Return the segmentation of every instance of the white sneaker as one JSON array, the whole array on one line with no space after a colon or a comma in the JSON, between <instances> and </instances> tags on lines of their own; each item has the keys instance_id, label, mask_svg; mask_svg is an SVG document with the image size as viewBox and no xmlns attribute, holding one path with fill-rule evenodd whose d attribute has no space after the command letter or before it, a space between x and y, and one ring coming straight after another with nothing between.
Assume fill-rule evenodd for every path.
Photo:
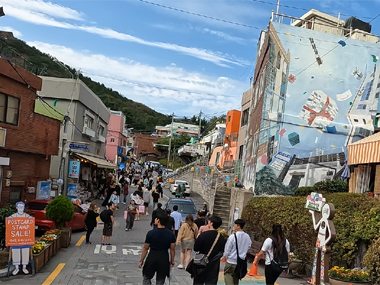
<instances>
[{"instance_id":1,"label":"white sneaker","mask_svg":"<svg viewBox=\"0 0 380 285\"><path fill-rule=\"evenodd\" d=\"M181 264L176 267L179 269L184 269L184 265Z\"/></svg>"},{"instance_id":2,"label":"white sneaker","mask_svg":"<svg viewBox=\"0 0 380 285\"><path fill-rule=\"evenodd\" d=\"M19 271L19 270L17 267L12 273L13 275L17 275Z\"/></svg>"},{"instance_id":3,"label":"white sneaker","mask_svg":"<svg viewBox=\"0 0 380 285\"><path fill-rule=\"evenodd\" d=\"M29 274L29 271L26 269L22 269L23 273L25 274Z\"/></svg>"},{"instance_id":4,"label":"white sneaker","mask_svg":"<svg viewBox=\"0 0 380 285\"><path fill-rule=\"evenodd\" d=\"M123 202L121 203L125 205L127 203Z\"/></svg>"},{"instance_id":5,"label":"white sneaker","mask_svg":"<svg viewBox=\"0 0 380 285\"><path fill-rule=\"evenodd\" d=\"M146 212L146 215L149 216L149 214L150 213Z\"/></svg>"}]
</instances>

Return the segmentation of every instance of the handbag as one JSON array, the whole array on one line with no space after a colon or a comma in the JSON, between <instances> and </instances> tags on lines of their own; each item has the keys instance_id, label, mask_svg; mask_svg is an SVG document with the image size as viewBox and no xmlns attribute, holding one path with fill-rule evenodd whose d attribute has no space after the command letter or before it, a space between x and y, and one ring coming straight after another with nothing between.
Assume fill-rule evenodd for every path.
<instances>
[{"instance_id":1,"label":"handbag","mask_svg":"<svg viewBox=\"0 0 380 285\"><path fill-rule=\"evenodd\" d=\"M236 247L237 255L237 265L234 272L237 277L238 277L240 281L242 279L246 276L248 270L247 269L247 258L243 259L240 258L239 253L237 239L236 233L234 234L235 238Z\"/></svg>"},{"instance_id":2,"label":"handbag","mask_svg":"<svg viewBox=\"0 0 380 285\"><path fill-rule=\"evenodd\" d=\"M207 255L197 252L194 257L193 260L193 264L198 267L202 268L207 266L209 263L209 262L208 258L215 246L219 238L220 234L221 233L218 233L216 238L214 241L214 242Z\"/></svg>"}]
</instances>

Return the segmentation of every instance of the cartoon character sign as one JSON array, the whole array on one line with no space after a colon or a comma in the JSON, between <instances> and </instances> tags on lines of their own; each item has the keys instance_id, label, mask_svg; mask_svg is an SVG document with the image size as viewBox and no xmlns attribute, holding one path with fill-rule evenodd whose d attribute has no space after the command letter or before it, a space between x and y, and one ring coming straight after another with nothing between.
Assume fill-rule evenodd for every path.
<instances>
[{"instance_id":1,"label":"cartoon character sign","mask_svg":"<svg viewBox=\"0 0 380 285\"><path fill-rule=\"evenodd\" d=\"M21 201L16 203L17 212L6 218L6 246L10 246L11 248L12 264L16 267L12 273L13 275L17 275L20 270L20 265L22 265L22 270L24 274L30 274L26 267L30 260L30 253L31 247L35 242L35 222L33 217L24 212L25 208L25 204Z\"/></svg>"},{"instance_id":2,"label":"cartoon character sign","mask_svg":"<svg viewBox=\"0 0 380 285\"><path fill-rule=\"evenodd\" d=\"M334 241L336 236L335 228L332 220L335 213L335 209L334 205L330 203L326 203L322 195L313 192L311 196L317 197L317 201L313 201L313 205L311 205L311 201L308 196L306 208L309 208L309 211L312 215L313 225L314 228L318 233L315 250L315 254L313 263L312 276L312 285L323 285L329 281L327 271L329 267L329 255L331 251L331 245ZM319 219L318 211L321 211L322 217ZM323 207L317 207L321 204L317 202L323 202ZM315 209L310 209L312 207Z\"/></svg>"}]
</instances>

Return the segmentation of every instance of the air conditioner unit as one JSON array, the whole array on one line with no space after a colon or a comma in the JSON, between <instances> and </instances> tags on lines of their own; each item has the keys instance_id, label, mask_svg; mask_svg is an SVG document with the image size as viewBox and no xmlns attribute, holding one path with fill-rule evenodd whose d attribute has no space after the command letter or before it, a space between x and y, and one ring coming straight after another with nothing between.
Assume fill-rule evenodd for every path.
<instances>
[{"instance_id":1,"label":"air conditioner unit","mask_svg":"<svg viewBox=\"0 0 380 285\"><path fill-rule=\"evenodd\" d=\"M6 133L6 129L2 128L0 128L0 147L5 147Z\"/></svg>"}]
</instances>

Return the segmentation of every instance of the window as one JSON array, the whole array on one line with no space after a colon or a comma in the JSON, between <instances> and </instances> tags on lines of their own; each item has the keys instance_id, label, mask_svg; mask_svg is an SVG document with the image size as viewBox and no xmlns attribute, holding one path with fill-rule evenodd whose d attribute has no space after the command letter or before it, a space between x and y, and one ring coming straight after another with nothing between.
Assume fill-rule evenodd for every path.
<instances>
[{"instance_id":1,"label":"window","mask_svg":"<svg viewBox=\"0 0 380 285\"><path fill-rule=\"evenodd\" d=\"M14 125L18 125L19 115L19 104L20 100L18 98L3 94L0 93L0 122L6 123Z\"/></svg>"},{"instance_id":2,"label":"window","mask_svg":"<svg viewBox=\"0 0 380 285\"><path fill-rule=\"evenodd\" d=\"M277 57L276 68L279 69L280 69L281 65L281 56L280 52L278 52Z\"/></svg>"},{"instance_id":3,"label":"window","mask_svg":"<svg viewBox=\"0 0 380 285\"><path fill-rule=\"evenodd\" d=\"M231 116L228 117L228 122L232 121L231 120Z\"/></svg>"},{"instance_id":4,"label":"window","mask_svg":"<svg viewBox=\"0 0 380 285\"><path fill-rule=\"evenodd\" d=\"M375 98L379 98L379 93L378 91L375 95Z\"/></svg>"},{"instance_id":5,"label":"window","mask_svg":"<svg viewBox=\"0 0 380 285\"><path fill-rule=\"evenodd\" d=\"M93 123L94 123L94 119L88 115L85 115L84 124L85 127L92 129Z\"/></svg>"},{"instance_id":6,"label":"window","mask_svg":"<svg viewBox=\"0 0 380 285\"><path fill-rule=\"evenodd\" d=\"M98 128L98 134L96 135L101 136L105 136L103 135L104 133L105 127L103 125L99 125Z\"/></svg>"},{"instance_id":7,"label":"window","mask_svg":"<svg viewBox=\"0 0 380 285\"><path fill-rule=\"evenodd\" d=\"M241 121L241 127L245 126L245 124L246 126L248 122L249 110L250 109L247 109L243 111Z\"/></svg>"},{"instance_id":8,"label":"window","mask_svg":"<svg viewBox=\"0 0 380 285\"><path fill-rule=\"evenodd\" d=\"M358 109L360 109L365 110L366 108L366 104L359 104L357 108Z\"/></svg>"},{"instance_id":9,"label":"window","mask_svg":"<svg viewBox=\"0 0 380 285\"><path fill-rule=\"evenodd\" d=\"M243 157L244 145L241 145L239 148L239 159L240 161Z\"/></svg>"},{"instance_id":10,"label":"window","mask_svg":"<svg viewBox=\"0 0 380 285\"><path fill-rule=\"evenodd\" d=\"M114 142L114 138L111 138L110 141L111 142L113 143Z\"/></svg>"}]
</instances>

